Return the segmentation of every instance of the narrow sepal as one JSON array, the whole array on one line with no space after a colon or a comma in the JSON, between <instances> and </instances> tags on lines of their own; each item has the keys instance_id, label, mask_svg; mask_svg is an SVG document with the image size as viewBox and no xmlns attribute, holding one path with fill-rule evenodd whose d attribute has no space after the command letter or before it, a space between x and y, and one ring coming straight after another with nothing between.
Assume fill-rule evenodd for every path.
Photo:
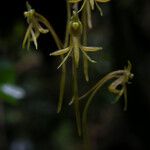
<instances>
[{"instance_id":1,"label":"narrow sepal","mask_svg":"<svg viewBox=\"0 0 150 150\"><path fill-rule=\"evenodd\" d=\"M96 61L91 59L86 53L87 52L82 51L83 54L90 62L95 63L96 63Z\"/></svg>"},{"instance_id":2,"label":"narrow sepal","mask_svg":"<svg viewBox=\"0 0 150 150\"><path fill-rule=\"evenodd\" d=\"M63 60L57 68L58 69L64 64L70 55L72 51L72 49L70 49L70 50Z\"/></svg>"},{"instance_id":3,"label":"narrow sepal","mask_svg":"<svg viewBox=\"0 0 150 150\"><path fill-rule=\"evenodd\" d=\"M94 52L102 50L102 47L90 47L82 46L82 50L84 50L86 52Z\"/></svg>"},{"instance_id":4,"label":"narrow sepal","mask_svg":"<svg viewBox=\"0 0 150 150\"><path fill-rule=\"evenodd\" d=\"M57 56L66 54L70 49L69 47L63 49L50 53L50 56Z\"/></svg>"}]
</instances>

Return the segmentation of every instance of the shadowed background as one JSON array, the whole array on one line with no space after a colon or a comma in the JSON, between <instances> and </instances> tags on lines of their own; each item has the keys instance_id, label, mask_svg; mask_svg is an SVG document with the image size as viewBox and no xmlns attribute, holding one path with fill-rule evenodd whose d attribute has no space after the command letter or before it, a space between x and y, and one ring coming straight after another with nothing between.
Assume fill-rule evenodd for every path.
<instances>
[{"instance_id":1,"label":"shadowed background","mask_svg":"<svg viewBox=\"0 0 150 150\"><path fill-rule=\"evenodd\" d=\"M71 73L68 71L67 78L68 82L66 86L65 100L61 114L56 114L57 103L59 94L59 88L60 70L56 69L59 63L59 58L49 56L49 53L57 49L51 36L42 34L38 40L39 46L39 50L35 50L33 44L31 50L22 49L21 46L27 26L28 26L22 12L26 11L25 1L14 0L12 1L5 0L0 6L0 60L0 150L71 150L82 149L81 138L78 138L75 123L74 113L68 104L71 96ZM98 63L90 65L90 83L84 81L82 69L80 69L80 75L79 82L80 94L86 92L93 84L107 73L111 71L121 69L127 64L127 60L130 60L133 66L134 79L132 80L132 84L128 85L128 108L127 112L123 112L123 98L116 104L112 104L114 97L107 90L107 85L101 90L94 99L89 112L89 131L93 150L110 150L114 149L129 150L150 150L149 138L150 116L150 68L150 0L112 0L109 4L100 4L104 12L104 16L100 17L97 10L92 14L93 22L93 29L89 31L88 46L103 46L103 51L90 56L98 61ZM34 0L29 0L29 4L49 20L62 40L64 39L66 18L65 4L65 0L44 0L40 1ZM68 61L68 69L71 67Z\"/></svg>"}]
</instances>

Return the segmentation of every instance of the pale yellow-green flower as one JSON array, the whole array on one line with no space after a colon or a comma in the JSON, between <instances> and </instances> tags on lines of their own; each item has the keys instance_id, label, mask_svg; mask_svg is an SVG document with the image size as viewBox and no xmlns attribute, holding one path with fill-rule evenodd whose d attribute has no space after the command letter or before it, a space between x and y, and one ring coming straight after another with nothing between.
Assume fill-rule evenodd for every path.
<instances>
[{"instance_id":1,"label":"pale yellow-green flower","mask_svg":"<svg viewBox=\"0 0 150 150\"><path fill-rule=\"evenodd\" d=\"M119 98L123 95L124 95L125 101L125 105L124 110L126 110L127 106L127 90L126 85L127 87L127 83L129 83L129 80L133 78L134 75L131 72L132 66L129 60L128 62L128 66L123 69L125 70L122 70L114 71L108 74L100 80L87 92L82 97L81 95L80 99L83 99L89 95L90 95L89 101L91 102L91 101L100 88L107 82L111 80L112 80L112 83L108 86L108 90L112 93L116 94L117 96L115 103L116 102L117 102Z\"/></svg>"},{"instance_id":2,"label":"pale yellow-green flower","mask_svg":"<svg viewBox=\"0 0 150 150\"><path fill-rule=\"evenodd\" d=\"M124 68L124 72L121 74L116 75L116 80L113 81L108 88L109 91L117 95L116 101L114 102L117 102L122 95L124 95L125 103L124 111L125 110L127 109L127 86L126 88L127 84L128 82L129 84L129 80L133 78L133 74L131 72L132 66L130 62L128 60L128 66Z\"/></svg>"},{"instance_id":3,"label":"pale yellow-green flower","mask_svg":"<svg viewBox=\"0 0 150 150\"><path fill-rule=\"evenodd\" d=\"M88 52L93 52L98 51L102 49L101 47L89 47L81 45L81 41L80 43L82 32L82 25L80 21L76 12L74 10L73 15L69 23L70 42L70 45L66 48L56 51L50 54L50 55L55 56L66 55L63 60L58 67L58 68L62 66L68 58L69 56L73 57L74 61L75 61L76 67L78 67L80 56L80 51L90 62L95 63L95 61L90 58L87 53Z\"/></svg>"},{"instance_id":4,"label":"pale yellow-green flower","mask_svg":"<svg viewBox=\"0 0 150 150\"><path fill-rule=\"evenodd\" d=\"M90 61L90 62L95 63L97 62L93 60L88 56L87 52L93 52L101 50L103 48L97 47L88 47L80 45L76 45L78 44L76 42L75 45L70 46L64 49L59 50L50 54L50 55L54 56L58 56L66 54L65 58L63 60L58 67L59 69L68 58L69 56L74 57L75 63L78 68L79 59L80 55L80 50L85 57ZM74 40L76 40L75 38Z\"/></svg>"},{"instance_id":5,"label":"pale yellow-green flower","mask_svg":"<svg viewBox=\"0 0 150 150\"><path fill-rule=\"evenodd\" d=\"M27 2L27 7L28 11L24 12L24 16L27 18L27 22L29 25L26 32L23 42L22 46L24 49L26 44L27 44L27 48L31 47L30 46L30 43L33 42L35 46L36 49L38 49L38 45L37 40L40 34L40 33L45 34L49 32L50 31L46 28L43 28L42 25L45 25L46 26L43 20L44 17L39 14L33 9L31 9L31 7Z\"/></svg>"}]
</instances>

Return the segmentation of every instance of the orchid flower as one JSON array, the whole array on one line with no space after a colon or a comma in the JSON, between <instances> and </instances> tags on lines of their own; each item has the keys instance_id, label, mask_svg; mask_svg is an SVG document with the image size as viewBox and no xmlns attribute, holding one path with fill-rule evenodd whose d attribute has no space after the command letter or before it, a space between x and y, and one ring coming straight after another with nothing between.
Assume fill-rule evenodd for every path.
<instances>
[{"instance_id":1,"label":"orchid flower","mask_svg":"<svg viewBox=\"0 0 150 150\"><path fill-rule=\"evenodd\" d=\"M41 23L46 26L44 22L41 18L42 18L44 17L39 14L33 9L31 7L28 2L27 4L27 10L29 11L24 12L24 15L27 19L27 21L29 25L26 32L23 42L22 47L25 48L26 43L27 45L28 50L30 46L31 41L32 42L33 42L35 46L36 49L38 49L38 47L37 40L40 34L40 33L45 34L49 32L48 28L43 28L41 24Z\"/></svg>"},{"instance_id":2,"label":"orchid flower","mask_svg":"<svg viewBox=\"0 0 150 150\"><path fill-rule=\"evenodd\" d=\"M131 73L132 66L130 62L128 60L128 66L124 68L124 70L123 74L122 74L115 76L118 78L112 82L108 88L109 91L117 95L116 101L114 102L117 102L122 95L124 95L125 103L124 110L128 109L127 108L127 83L129 83L129 79L132 79L134 75Z\"/></svg>"},{"instance_id":3,"label":"orchid flower","mask_svg":"<svg viewBox=\"0 0 150 150\"><path fill-rule=\"evenodd\" d=\"M58 67L59 68L64 64L69 57L69 56L74 57L75 62L76 66L77 67L78 67L80 55L80 52L82 52L82 53L90 62L95 63L97 62L93 60L92 60L88 54L86 53L89 52L94 52L98 51L102 49L101 47L89 47L81 45L81 41L80 43L82 32L82 25L79 19L78 15L76 11L73 11L73 15L69 23L70 40L70 45L66 48L56 51L50 54L50 55L55 56L65 55L66 53L66 55L63 60Z\"/></svg>"}]
</instances>

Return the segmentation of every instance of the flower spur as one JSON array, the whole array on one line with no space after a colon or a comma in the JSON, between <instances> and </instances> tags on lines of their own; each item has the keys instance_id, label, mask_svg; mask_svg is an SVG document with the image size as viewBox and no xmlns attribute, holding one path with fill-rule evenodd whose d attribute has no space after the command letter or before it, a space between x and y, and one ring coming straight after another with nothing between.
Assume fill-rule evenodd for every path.
<instances>
[{"instance_id":1,"label":"flower spur","mask_svg":"<svg viewBox=\"0 0 150 150\"><path fill-rule=\"evenodd\" d=\"M57 56L66 54L66 55L63 60L58 67L59 68L65 63L69 56L75 57L74 58L76 67L78 67L80 55L80 50L82 53L90 62L95 63L97 62L93 60L88 56L87 52L94 52L98 51L102 49L101 47L88 47L81 45L81 42L80 42L82 34L82 24L79 19L78 15L76 11L73 11L73 16L72 16L70 21L69 24L70 41L70 45L66 48L50 53L50 55L55 56Z\"/></svg>"}]
</instances>

